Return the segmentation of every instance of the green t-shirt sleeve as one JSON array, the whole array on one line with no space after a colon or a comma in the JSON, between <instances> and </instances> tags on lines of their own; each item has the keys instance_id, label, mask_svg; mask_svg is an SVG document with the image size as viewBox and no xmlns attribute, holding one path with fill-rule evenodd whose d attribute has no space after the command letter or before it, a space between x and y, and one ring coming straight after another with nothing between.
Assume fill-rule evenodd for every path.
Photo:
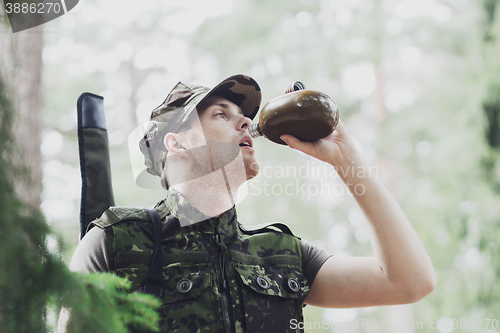
<instances>
[{"instance_id":1,"label":"green t-shirt sleeve","mask_svg":"<svg viewBox=\"0 0 500 333\"><path fill-rule=\"evenodd\" d=\"M313 282L317 273L326 260L332 255L325 251L316 247L309 242L301 239L302 259L302 265L304 274L310 286Z\"/></svg>"},{"instance_id":2,"label":"green t-shirt sleeve","mask_svg":"<svg viewBox=\"0 0 500 333\"><path fill-rule=\"evenodd\" d=\"M106 243L105 233L104 229L95 227L88 231L82 239L76 249L69 267L71 271L87 273L105 272L109 272L109 264Z\"/></svg>"}]
</instances>

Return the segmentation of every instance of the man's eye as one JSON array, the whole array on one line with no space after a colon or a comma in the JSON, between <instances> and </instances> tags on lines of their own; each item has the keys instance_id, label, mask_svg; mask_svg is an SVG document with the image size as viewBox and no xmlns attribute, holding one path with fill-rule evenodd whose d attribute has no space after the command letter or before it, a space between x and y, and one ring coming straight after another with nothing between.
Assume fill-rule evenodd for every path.
<instances>
[{"instance_id":1,"label":"man's eye","mask_svg":"<svg viewBox=\"0 0 500 333\"><path fill-rule=\"evenodd\" d=\"M226 119L226 115L224 113L220 112L221 113L216 113L215 116L218 117L223 118L221 119Z\"/></svg>"}]
</instances>

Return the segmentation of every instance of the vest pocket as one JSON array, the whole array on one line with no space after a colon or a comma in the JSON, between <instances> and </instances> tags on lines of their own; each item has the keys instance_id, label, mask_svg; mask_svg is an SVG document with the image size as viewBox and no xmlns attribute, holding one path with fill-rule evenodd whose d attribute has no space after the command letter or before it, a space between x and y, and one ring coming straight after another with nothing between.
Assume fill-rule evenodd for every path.
<instances>
[{"instance_id":1,"label":"vest pocket","mask_svg":"<svg viewBox=\"0 0 500 333\"><path fill-rule=\"evenodd\" d=\"M186 265L172 264L164 267L164 296L162 300L165 304L192 299L200 296L210 285L210 275L208 272L208 265L200 265L190 264Z\"/></svg>"},{"instance_id":2,"label":"vest pocket","mask_svg":"<svg viewBox=\"0 0 500 333\"><path fill-rule=\"evenodd\" d=\"M162 303L167 304L198 297L209 287L211 279L208 269L208 265L198 264L189 264L185 265L179 264L172 264L163 268L164 284L163 282L164 294L162 298ZM132 284L132 293L136 289L142 287L145 283L150 268L132 267L122 268L117 270L117 275L128 279Z\"/></svg>"},{"instance_id":3,"label":"vest pocket","mask_svg":"<svg viewBox=\"0 0 500 333\"><path fill-rule=\"evenodd\" d=\"M234 263L233 266L240 278L242 286L242 297L245 319L246 331L254 333L263 332L299 332L299 329L292 329L294 320L302 321L302 307L305 296L309 288L300 268L295 266L274 264L276 265L266 266L238 263Z\"/></svg>"},{"instance_id":4,"label":"vest pocket","mask_svg":"<svg viewBox=\"0 0 500 333\"><path fill-rule=\"evenodd\" d=\"M160 318L164 318L161 332L170 332L174 331L185 332L193 332L200 328L200 332L213 332L217 331L217 317L214 310L213 297L210 286L211 284L211 275L209 269L208 264L181 264L175 263L164 267L164 291L163 304L161 309Z\"/></svg>"},{"instance_id":5,"label":"vest pocket","mask_svg":"<svg viewBox=\"0 0 500 333\"><path fill-rule=\"evenodd\" d=\"M217 317L214 310L213 297L210 287L211 283L211 275L209 269L208 264L186 264L174 263L163 267L164 283L163 282L164 294L161 300L162 305L159 311L160 319L161 332L170 332L176 330L180 332L188 332L192 331L194 327L200 328L201 332L215 332L217 329ZM133 280L133 287L138 280L138 287L142 286L150 269L138 268L117 269L118 275Z\"/></svg>"}]
</instances>

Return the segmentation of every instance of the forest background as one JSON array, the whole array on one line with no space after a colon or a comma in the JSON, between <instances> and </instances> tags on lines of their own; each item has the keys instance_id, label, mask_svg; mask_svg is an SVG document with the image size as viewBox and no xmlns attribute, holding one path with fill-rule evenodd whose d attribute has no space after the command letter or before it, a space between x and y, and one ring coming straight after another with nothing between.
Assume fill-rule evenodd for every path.
<instances>
[{"instance_id":1,"label":"forest background","mask_svg":"<svg viewBox=\"0 0 500 333\"><path fill-rule=\"evenodd\" d=\"M51 230L63 240L58 254L67 264L78 242L79 224L80 177L76 131L76 99L86 91L104 96L110 144L114 192L117 205L152 207L165 193L161 190L142 189L135 184L132 166L143 162L130 157L128 135L147 120L152 109L160 104L178 80L211 86L230 74L243 73L253 76L263 89L263 104L281 94L295 79L304 82L307 88L328 93L338 104L341 117L362 152L405 211L429 253L437 274L437 287L431 295L413 305L351 309L322 309L306 306L305 319L312 327L307 332L373 332L382 322L397 325L380 329L389 332L446 332L477 329L494 332L500 318L499 261L500 211L500 45L499 7L496 0L337 0L263 1L259 0L174 1L81 0L73 10L44 26L13 34L5 23L0 34L1 74L14 105L14 134L21 149L21 160L30 167L32 182L16 181L16 194L34 208L40 207ZM333 169L298 152L259 138L254 141L262 173L248 184L246 196L237 206L239 219L245 226L274 221L286 222L295 234L336 255L355 256L372 255L367 222ZM362 326L338 328L339 324L355 321Z\"/></svg>"}]
</instances>

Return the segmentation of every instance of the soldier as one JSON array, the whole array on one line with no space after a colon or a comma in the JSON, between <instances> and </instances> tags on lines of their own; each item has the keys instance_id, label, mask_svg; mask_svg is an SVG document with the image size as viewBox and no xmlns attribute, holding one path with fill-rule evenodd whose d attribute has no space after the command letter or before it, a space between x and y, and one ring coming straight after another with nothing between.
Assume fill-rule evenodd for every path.
<instances>
[{"instance_id":1,"label":"soldier","mask_svg":"<svg viewBox=\"0 0 500 333\"><path fill-rule=\"evenodd\" d=\"M249 76L235 75L224 80L214 88L178 83L160 106L152 112L150 126L140 143L148 173L159 176L168 194L155 207L162 219L161 247L163 258L163 280L161 297L160 324L162 332L301 332L302 306L306 304L323 307L362 307L416 302L431 292L436 284L431 262L406 216L389 193L377 178L342 171L351 168L368 168L341 121L332 135L314 142L303 142L290 135L283 135L282 139L291 147L332 165L352 193L373 229L373 241L376 257L335 257L293 235L286 226L280 223L249 231L238 222L234 205L238 186L257 175L258 169L253 142L248 132L249 125L259 109L261 94L258 84ZM70 265L71 270L86 272L112 272L129 279L133 286L132 290L141 289L148 274L153 245L153 228L144 210L114 207L105 212L79 244ZM60 331L64 330L67 317L63 311L60 318ZM353 189L363 187L362 193ZM173 219L176 227L169 227Z\"/></svg>"}]
</instances>

